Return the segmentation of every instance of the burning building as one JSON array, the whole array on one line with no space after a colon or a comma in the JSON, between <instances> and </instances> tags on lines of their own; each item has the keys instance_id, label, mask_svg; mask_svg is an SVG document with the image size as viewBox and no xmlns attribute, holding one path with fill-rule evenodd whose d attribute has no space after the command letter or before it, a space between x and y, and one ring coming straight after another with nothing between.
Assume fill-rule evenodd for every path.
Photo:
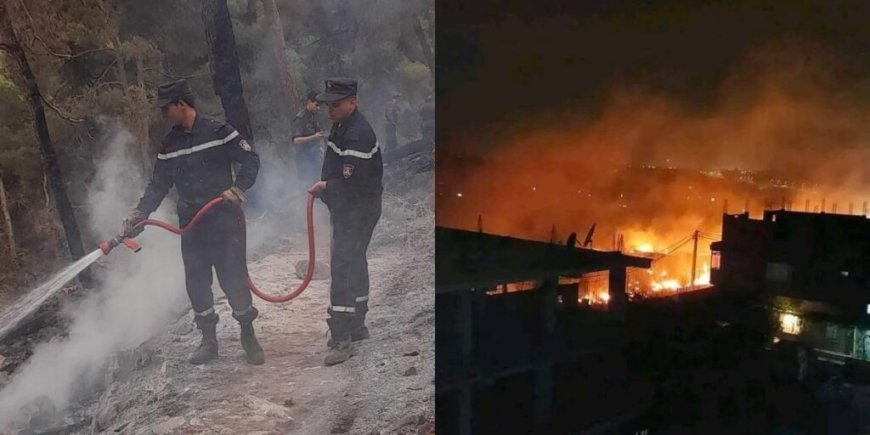
<instances>
[{"instance_id":1,"label":"burning building","mask_svg":"<svg viewBox=\"0 0 870 435\"><path fill-rule=\"evenodd\" d=\"M768 304L779 324L779 338L798 341L840 360L849 359L870 360L870 218L860 216L778 210L765 212L762 219L751 219L748 214L723 215L722 240L712 244L712 283L723 292L760 295Z\"/></svg>"}]
</instances>

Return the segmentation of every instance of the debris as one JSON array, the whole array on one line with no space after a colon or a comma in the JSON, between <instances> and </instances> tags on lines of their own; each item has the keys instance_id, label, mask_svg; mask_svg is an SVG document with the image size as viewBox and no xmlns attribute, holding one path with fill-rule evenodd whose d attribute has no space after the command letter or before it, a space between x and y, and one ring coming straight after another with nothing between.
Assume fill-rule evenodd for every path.
<instances>
[{"instance_id":1,"label":"debris","mask_svg":"<svg viewBox=\"0 0 870 435\"><path fill-rule=\"evenodd\" d=\"M412 366L403 373L403 376L414 376L418 374L418 371L416 367Z\"/></svg>"},{"instance_id":2,"label":"debris","mask_svg":"<svg viewBox=\"0 0 870 435\"><path fill-rule=\"evenodd\" d=\"M400 422L399 426L400 428L410 426L418 426L427 423L427 420L425 416L421 414L413 414L406 417Z\"/></svg>"},{"instance_id":3,"label":"debris","mask_svg":"<svg viewBox=\"0 0 870 435\"><path fill-rule=\"evenodd\" d=\"M193 332L194 328L194 324L190 321L185 318L179 321L177 325L172 329L171 334L178 336L185 336Z\"/></svg>"},{"instance_id":4,"label":"debris","mask_svg":"<svg viewBox=\"0 0 870 435\"><path fill-rule=\"evenodd\" d=\"M402 355L405 356L417 356L420 354L418 349L410 347L406 347L403 351Z\"/></svg>"},{"instance_id":5,"label":"debris","mask_svg":"<svg viewBox=\"0 0 870 435\"><path fill-rule=\"evenodd\" d=\"M283 402L283 404L284 406L289 408L294 406L294 403L292 399L288 399Z\"/></svg>"},{"instance_id":6,"label":"debris","mask_svg":"<svg viewBox=\"0 0 870 435\"><path fill-rule=\"evenodd\" d=\"M315 261L315 269L311 280L322 280L330 278L330 267L326 264L320 261ZM304 279L308 266L308 260L301 260L296 262L295 269L296 276L300 279Z\"/></svg>"},{"instance_id":7,"label":"debris","mask_svg":"<svg viewBox=\"0 0 870 435\"><path fill-rule=\"evenodd\" d=\"M152 428L152 431L156 434L161 435L174 433L175 431L186 423L186 420L182 417L173 417L160 423Z\"/></svg>"},{"instance_id":8,"label":"debris","mask_svg":"<svg viewBox=\"0 0 870 435\"><path fill-rule=\"evenodd\" d=\"M243 396L242 402L244 406L262 415L269 417L273 417L282 419L293 420L286 407L279 405L268 400L250 395Z\"/></svg>"}]
</instances>

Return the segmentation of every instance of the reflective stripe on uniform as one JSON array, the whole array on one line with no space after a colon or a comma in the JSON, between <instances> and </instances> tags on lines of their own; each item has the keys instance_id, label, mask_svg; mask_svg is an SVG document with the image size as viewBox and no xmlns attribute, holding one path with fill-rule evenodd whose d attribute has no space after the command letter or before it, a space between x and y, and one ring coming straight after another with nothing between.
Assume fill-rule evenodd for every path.
<instances>
[{"instance_id":1,"label":"reflective stripe on uniform","mask_svg":"<svg viewBox=\"0 0 870 435\"><path fill-rule=\"evenodd\" d=\"M371 159L379 150L379 146L377 141L371 151L367 153L362 152L354 150L340 150L332 141L326 141L330 149L337 154L342 157L347 156L354 157L362 159Z\"/></svg>"},{"instance_id":2,"label":"reflective stripe on uniform","mask_svg":"<svg viewBox=\"0 0 870 435\"><path fill-rule=\"evenodd\" d=\"M224 138L207 142L188 148L165 154L158 154L158 159L162 160L166 160L184 155L188 155L193 153L225 144L236 138L240 134L235 130Z\"/></svg>"},{"instance_id":3,"label":"reflective stripe on uniform","mask_svg":"<svg viewBox=\"0 0 870 435\"><path fill-rule=\"evenodd\" d=\"M203 317L208 316L214 313L215 311L214 307L199 313L193 313L198 317Z\"/></svg>"},{"instance_id":4,"label":"reflective stripe on uniform","mask_svg":"<svg viewBox=\"0 0 870 435\"><path fill-rule=\"evenodd\" d=\"M334 312L340 312L355 313L356 310L355 307L332 306L331 307L330 305L329 309Z\"/></svg>"},{"instance_id":5,"label":"reflective stripe on uniform","mask_svg":"<svg viewBox=\"0 0 870 435\"><path fill-rule=\"evenodd\" d=\"M369 300L369 298L366 294L366 296L361 296L356 298L355 301L358 302L364 302Z\"/></svg>"}]
</instances>

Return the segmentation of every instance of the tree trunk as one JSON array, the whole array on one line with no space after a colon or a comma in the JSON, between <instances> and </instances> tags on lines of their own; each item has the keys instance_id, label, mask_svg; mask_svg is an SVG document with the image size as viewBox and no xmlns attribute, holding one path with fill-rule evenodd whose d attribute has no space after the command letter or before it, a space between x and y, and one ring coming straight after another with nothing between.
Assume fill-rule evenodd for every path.
<instances>
[{"instance_id":1,"label":"tree trunk","mask_svg":"<svg viewBox=\"0 0 870 435\"><path fill-rule=\"evenodd\" d=\"M261 0L269 30L273 55L280 79L286 107L285 108L288 119L292 120L294 116L296 106L299 102L293 75L293 68L291 63L285 52L286 48L283 27L275 0Z\"/></svg>"},{"instance_id":2,"label":"tree trunk","mask_svg":"<svg viewBox=\"0 0 870 435\"><path fill-rule=\"evenodd\" d=\"M14 267L17 267L17 253L16 242L9 207L7 195L2 177L0 177L0 208L2 210L9 248L10 258Z\"/></svg>"},{"instance_id":3,"label":"tree trunk","mask_svg":"<svg viewBox=\"0 0 870 435\"><path fill-rule=\"evenodd\" d=\"M144 80L144 69L143 54L145 41L138 37L135 37L134 56L136 68L136 87L133 100L135 117L134 121L136 129L136 137L139 142L143 168L145 174L149 174L153 158L150 148L149 119L149 106L146 87Z\"/></svg>"},{"instance_id":4,"label":"tree trunk","mask_svg":"<svg viewBox=\"0 0 870 435\"><path fill-rule=\"evenodd\" d=\"M418 14L414 20L413 25L415 34L424 56L427 65L430 71L430 76L434 82L435 66L435 57L434 52L426 36L422 26L422 18Z\"/></svg>"},{"instance_id":5,"label":"tree trunk","mask_svg":"<svg viewBox=\"0 0 870 435\"><path fill-rule=\"evenodd\" d=\"M47 176L54 196L56 206L65 234L70 255L76 260L84 256L84 250L81 237L72 206L66 192L57 155L51 140L44 109L43 98L40 92L36 78L31 68L24 50L11 24L11 18L5 2L0 0L0 34L3 38L0 42L5 49L24 82L29 102L34 118L35 131L38 138Z\"/></svg>"},{"instance_id":6,"label":"tree trunk","mask_svg":"<svg viewBox=\"0 0 870 435\"><path fill-rule=\"evenodd\" d=\"M226 120L231 125L246 139L253 142L253 136L248 113L244 99L237 51L231 19L227 5L226 0L202 0L202 17L204 25L206 39L210 52L209 61L215 93L220 97Z\"/></svg>"}]
</instances>

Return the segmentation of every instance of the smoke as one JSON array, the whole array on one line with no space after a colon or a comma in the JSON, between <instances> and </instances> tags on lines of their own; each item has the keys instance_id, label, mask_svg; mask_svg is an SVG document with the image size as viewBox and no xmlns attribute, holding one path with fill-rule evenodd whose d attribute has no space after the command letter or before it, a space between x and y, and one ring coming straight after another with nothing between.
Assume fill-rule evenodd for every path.
<instances>
[{"instance_id":1,"label":"smoke","mask_svg":"<svg viewBox=\"0 0 870 435\"><path fill-rule=\"evenodd\" d=\"M97 378L109 357L116 352L138 346L188 309L184 285L179 238L167 232L148 229L137 239L144 248L135 254L121 246L100 262L106 267L103 287L77 305L65 307L64 314L69 317L69 336L37 345L31 358L15 375L8 386L0 392L0 427L6 427L20 417L22 407L35 401L47 399L58 411L67 408L80 388L84 388ZM104 139L105 150L90 188L90 227L95 233L109 236L119 228L121 218L129 212L143 191L145 181L139 176L141 168L133 157L137 155L134 141L130 134L115 128L113 133ZM174 221L172 201L166 200L154 217Z\"/></svg>"},{"instance_id":2,"label":"smoke","mask_svg":"<svg viewBox=\"0 0 870 435\"><path fill-rule=\"evenodd\" d=\"M653 239L665 246L683 238L696 229L717 234L726 202L731 213L742 211L746 204L753 213L785 204L802 211L809 201L811 210L827 198L827 212L838 201L840 213L846 213L851 202L856 214L863 211L863 201L868 200L868 173L861 167L870 155L870 105L867 101L868 82L851 74L849 65L819 45L798 41L781 41L751 50L722 83L712 104L703 104L624 84L613 87L601 111L587 118L569 110L541 112L526 120L512 120L501 127L511 133L499 135L478 163L462 165L443 164L437 169L440 189L437 215L438 225L476 229L479 215L485 231L548 240L555 224L557 239L564 240L570 231L583 235L591 223L598 223L596 246L611 247L611 236L617 229L625 235L627 244L639 239ZM467 134L467 143L452 143L450 149L482 149L471 141L487 140L478 134ZM728 169L751 170L754 174L721 172Z\"/></svg>"}]
</instances>

